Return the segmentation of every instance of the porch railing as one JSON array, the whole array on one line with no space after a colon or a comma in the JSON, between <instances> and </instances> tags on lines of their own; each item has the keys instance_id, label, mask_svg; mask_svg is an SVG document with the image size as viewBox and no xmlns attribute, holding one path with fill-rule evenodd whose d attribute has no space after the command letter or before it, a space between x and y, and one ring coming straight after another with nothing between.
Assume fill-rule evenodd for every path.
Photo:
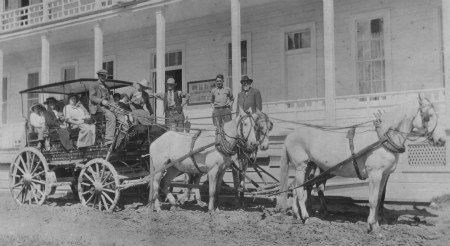
<instances>
[{"instance_id":1,"label":"porch railing","mask_svg":"<svg viewBox=\"0 0 450 246\"><path fill-rule=\"evenodd\" d=\"M62 19L86 13L108 8L120 2L120 0L45 0L41 3L7 11L0 14L0 33L27 27L55 20Z\"/></svg>"}]
</instances>

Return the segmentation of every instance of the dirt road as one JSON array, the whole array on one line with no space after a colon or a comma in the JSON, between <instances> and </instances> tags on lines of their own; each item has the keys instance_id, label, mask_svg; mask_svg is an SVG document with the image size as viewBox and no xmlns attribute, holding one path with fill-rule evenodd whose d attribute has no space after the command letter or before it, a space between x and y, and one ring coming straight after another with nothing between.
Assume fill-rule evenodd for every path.
<instances>
[{"instance_id":1,"label":"dirt road","mask_svg":"<svg viewBox=\"0 0 450 246\"><path fill-rule=\"evenodd\" d=\"M234 209L224 206L222 211L211 214L204 208L193 205L185 205L177 209L170 209L168 205L163 205L163 211L159 213L149 212L144 203L139 201L123 203L118 211L110 214L85 208L70 197L49 200L44 206L17 206L9 196L0 196L0 245L178 245L182 246L193 245L448 245L450 241L450 206L433 209L427 206L397 205L388 204L382 227L382 237L366 232L366 218L368 214L367 204L357 204L348 199L328 199L331 216L324 218L316 213L304 225L288 215L273 213L273 208L250 205L247 209Z\"/></svg>"}]
</instances>

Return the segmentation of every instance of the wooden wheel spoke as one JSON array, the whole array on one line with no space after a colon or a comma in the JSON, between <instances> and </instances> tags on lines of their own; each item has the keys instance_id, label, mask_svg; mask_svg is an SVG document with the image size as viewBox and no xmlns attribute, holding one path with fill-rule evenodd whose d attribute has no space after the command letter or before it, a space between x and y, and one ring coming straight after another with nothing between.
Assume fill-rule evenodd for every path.
<instances>
[{"instance_id":1,"label":"wooden wheel spoke","mask_svg":"<svg viewBox=\"0 0 450 246\"><path fill-rule=\"evenodd\" d=\"M34 178L41 175L45 173L45 170L42 170L42 171L32 176L32 178Z\"/></svg>"},{"instance_id":2,"label":"wooden wheel spoke","mask_svg":"<svg viewBox=\"0 0 450 246\"><path fill-rule=\"evenodd\" d=\"M103 191L110 192L111 193L115 193L115 191L113 190L104 188Z\"/></svg>"},{"instance_id":3,"label":"wooden wheel spoke","mask_svg":"<svg viewBox=\"0 0 450 246\"><path fill-rule=\"evenodd\" d=\"M31 172L32 175L37 171L40 165L39 165L41 162L39 158L39 161L37 163L33 164L34 162L31 163L34 165Z\"/></svg>"},{"instance_id":4,"label":"wooden wheel spoke","mask_svg":"<svg viewBox=\"0 0 450 246\"><path fill-rule=\"evenodd\" d=\"M36 187L36 190L40 193L41 197L44 197L45 196L44 192L41 191L41 189L37 189ZM35 186L35 184L32 185Z\"/></svg>"},{"instance_id":5,"label":"wooden wheel spoke","mask_svg":"<svg viewBox=\"0 0 450 246\"><path fill-rule=\"evenodd\" d=\"M104 180L104 176L106 171L106 168L103 164L102 166L100 178L101 182L105 181Z\"/></svg>"},{"instance_id":6,"label":"wooden wheel spoke","mask_svg":"<svg viewBox=\"0 0 450 246\"><path fill-rule=\"evenodd\" d=\"M106 181L111 175L112 173L111 172L107 172L107 174L102 181L102 183Z\"/></svg>"},{"instance_id":7,"label":"wooden wheel spoke","mask_svg":"<svg viewBox=\"0 0 450 246\"><path fill-rule=\"evenodd\" d=\"M15 199L17 199L15 200L19 199L19 195L20 197L21 193L23 197L23 194L22 194L24 189L26 187L22 187L22 188L18 194L17 195ZM22 200L23 202L23 199Z\"/></svg>"},{"instance_id":8,"label":"wooden wheel spoke","mask_svg":"<svg viewBox=\"0 0 450 246\"><path fill-rule=\"evenodd\" d=\"M106 200L103 195L104 194L101 194L101 198L103 202L105 209L108 210L109 208L107 204Z\"/></svg>"},{"instance_id":9,"label":"wooden wheel spoke","mask_svg":"<svg viewBox=\"0 0 450 246\"><path fill-rule=\"evenodd\" d=\"M91 187L90 186L93 184L90 184L82 182L83 183L79 183L82 185Z\"/></svg>"},{"instance_id":10,"label":"wooden wheel spoke","mask_svg":"<svg viewBox=\"0 0 450 246\"><path fill-rule=\"evenodd\" d=\"M112 184L115 184L115 180L112 181L103 185L104 188L107 187Z\"/></svg>"},{"instance_id":11,"label":"wooden wheel spoke","mask_svg":"<svg viewBox=\"0 0 450 246\"><path fill-rule=\"evenodd\" d=\"M96 180L96 177L98 177L98 173L97 172L93 170L92 166L89 166L86 170L87 172L85 173L90 172L91 175L94 180Z\"/></svg>"},{"instance_id":12,"label":"wooden wheel spoke","mask_svg":"<svg viewBox=\"0 0 450 246\"><path fill-rule=\"evenodd\" d=\"M20 182L16 184L13 186L11 187L14 189L18 187L23 185L23 181L20 181Z\"/></svg>"},{"instance_id":13,"label":"wooden wheel spoke","mask_svg":"<svg viewBox=\"0 0 450 246\"><path fill-rule=\"evenodd\" d=\"M29 171L28 167L25 161L22 156L23 155L19 155L20 159L20 163L22 163L22 165L24 168L24 170Z\"/></svg>"},{"instance_id":14,"label":"wooden wheel spoke","mask_svg":"<svg viewBox=\"0 0 450 246\"><path fill-rule=\"evenodd\" d=\"M46 183L40 180L36 180L34 178L32 181L33 183L37 183L42 185L46 185Z\"/></svg>"},{"instance_id":15,"label":"wooden wheel spoke","mask_svg":"<svg viewBox=\"0 0 450 246\"><path fill-rule=\"evenodd\" d=\"M92 191L91 190L87 190L87 191L80 193L83 195L87 194L88 193L92 193Z\"/></svg>"},{"instance_id":16,"label":"wooden wheel spoke","mask_svg":"<svg viewBox=\"0 0 450 246\"><path fill-rule=\"evenodd\" d=\"M98 163L95 163L95 167L97 176L96 180L101 180L101 176L100 169Z\"/></svg>"},{"instance_id":17,"label":"wooden wheel spoke","mask_svg":"<svg viewBox=\"0 0 450 246\"><path fill-rule=\"evenodd\" d=\"M102 191L102 196L106 197L106 199L110 201L111 205L112 204L115 202L113 200L107 193L103 192Z\"/></svg>"},{"instance_id":18,"label":"wooden wheel spoke","mask_svg":"<svg viewBox=\"0 0 450 246\"><path fill-rule=\"evenodd\" d=\"M93 184L94 184L94 180L86 173L84 173L83 176L84 176Z\"/></svg>"},{"instance_id":19,"label":"wooden wheel spoke","mask_svg":"<svg viewBox=\"0 0 450 246\"><path fill-rule=\"evenodd\" d=\"M102 208L102 202L100 194L97 194L98 206L98 207L101 212Z\"/></svg>"},{"instance_id":20,"label":"wooden wheel spoke","mask_svg":"<svg viewBox=\"0 0 450 246\"><path fill-rule=\"evenodd\" d=\"M90 203L90 202L95 195L93 192L90 197L89 197L87 201L86 199L86 204Z\"/></svg>"},{"instance_id":21,"label":"wooden wheel spoke","mask_svg":"<svg viewBox=\"0 0 450 246\"><path fill-rule=\"evenodd\" d=\"M25 172L19 165L19 163L15 162L14 164L17 169L23 173L21 174L25 174Z\"/></svg>"}]
</instances>

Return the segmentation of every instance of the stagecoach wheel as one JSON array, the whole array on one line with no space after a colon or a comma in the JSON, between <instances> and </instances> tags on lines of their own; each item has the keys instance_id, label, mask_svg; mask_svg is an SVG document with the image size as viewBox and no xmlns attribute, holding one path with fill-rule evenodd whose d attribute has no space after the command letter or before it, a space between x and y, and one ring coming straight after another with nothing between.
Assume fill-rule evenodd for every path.
<instances>
[{"instance_id":1,"label":"stagecoach wheel","mask_svg":"<svg viewBox=\"0 0 450 246\"><path fill-rule=\"evenodd\" d=\"M51 188L51 184L47 183L49 179L48 174L48 165L46 160L40 151L32 147L24 147L17 155L11 164L9 172L9 185L14 201L20 205L25 204L43 205L47 195Z\"/></svg>"},{"instance_id":2,"label":"stagecoach wheel","mask_svg":"<svg viewBox=\"0 0 450 246\"><path fill-rule=\"evenodd\" d=\"M120 183L118 175L112 164L103 159L98 158L90 161L82 168L78 178L78 196L83 205L104 211L111 212L113 211L119 199L120 195L119 185Z\"/></svg>"}]
</instances>

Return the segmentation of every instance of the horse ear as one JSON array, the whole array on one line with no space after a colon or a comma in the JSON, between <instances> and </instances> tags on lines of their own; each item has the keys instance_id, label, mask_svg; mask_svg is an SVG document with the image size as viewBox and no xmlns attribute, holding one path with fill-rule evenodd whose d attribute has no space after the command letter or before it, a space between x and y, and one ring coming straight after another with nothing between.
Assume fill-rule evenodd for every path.
<instances>
[{"instance_id":1,"label":"horse ear","mask_svg":"<svg viewBox=\"0 0 450 246\"><path fill-rule=\"evenodd\" d=\"M422 105L425 98L425 96L423 92L419 92L418 96L420 105Z\"/></svg>"}]
</instances>

